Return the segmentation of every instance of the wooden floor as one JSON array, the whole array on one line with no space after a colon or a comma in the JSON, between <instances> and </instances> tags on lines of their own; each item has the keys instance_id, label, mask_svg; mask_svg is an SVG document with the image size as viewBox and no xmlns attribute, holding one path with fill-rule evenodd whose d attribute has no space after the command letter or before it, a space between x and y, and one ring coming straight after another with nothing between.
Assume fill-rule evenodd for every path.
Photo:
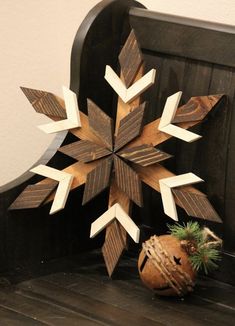
<instances>
[{"instance_id":1,"label":"wooden floor","mask_svg":"<svg viewBox=\"0 0 235 326\"><path fill-rule=\"evenodd\" d=\"M129 257L123 259L118 272L113 280L109 279L106 274L102 258L99 252L94 252L89 254L84 254L78 257L74 257L52 262L47 264L43 263L32 271L19 270L16 274L0 279L0 326L23 325L44 325L69 326L78 325L84 326L99 325L134 326L169 325L178 326L209 325L218 326L235 324L235 287L206 279L200 281L194 293L185 299L175 298L161 298L155 295L141 284L136 271L136 261Z\"/></svg>"}]
</instances>

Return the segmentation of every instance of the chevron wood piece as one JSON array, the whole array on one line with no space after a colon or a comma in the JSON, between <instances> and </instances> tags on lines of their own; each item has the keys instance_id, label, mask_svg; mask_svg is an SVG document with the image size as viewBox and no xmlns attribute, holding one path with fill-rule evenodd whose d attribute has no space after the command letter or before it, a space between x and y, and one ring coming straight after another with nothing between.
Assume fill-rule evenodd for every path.
<instances>
[{"instance_id":1,"label":"chevron wood piece","mask_svg":"<svg viewBox=\"0 0 235 326\"><path fill-rule=\"evenodd\" d=\"M166 153L149 145L141 145L139 146L125 149L119 152L118 151L118 155L127 160L139 165L144 166L148 166L167 159L172 157L172 155Z\"/></svg>"},{"instance_id":2,"label":"chevron wood piece","mask_svg":"<svg viewBox=\"0 0 235 326\"><path fill-rule=\"evenodd\" d=\"M135 170L142 181L158 192L160 192L160 189L159 180L165 178L174 177L175 175L164 167L156 163L156 164L149 166L147 169L141 166L137 165L135 166ZM197 189L189 185L182 187L182 191L191 193L192 194L198 195L198 200L202 197L199 196L205 196L204 194ZM207 219L209 220L213 220L217 219L218 221L218 214L214 211L210 209L208 212ZM185 205L182 201L178 200L177 196L175 196L175 203L179 206L185 210ZM207 205L208 205L209 208L211 205L208 200L207 197L203 197L202 200L204 201L208 201ZM199 218L205 219L205 213L201 215L196 216ZM199 202L198 203L198 205L202 205ZM220 223L221 221L219 217Z\"/></svg>"},{"instance_id":3,"label":"chevron wood piece","mask_svg":"<svg viewBox=\"0 0 235 326\"><path fill-rule=\"evenodd\" d=\"M223 95L219 94L220 95L213 95L197 97L193 97L184 105L179 108L178 109L172 122L173 123L179 123L191 121L200 121L204 119L205 117L217 102L221 99Z\"/></svg>"},{"instance_id":4,"label":"chevron wood piece","mask_svg":"<svg viewBox=\"0 0 235 326\"><path fill-rule=\"evenodd\" d=\"M104 77L106 80L118 95L122 99L124 103L128 103L132 101L152 85L154 84L156 74L156 70L154 69L151 70L142 77L132 85L128 88L126 88L126 87L122 81L113 70L110 66L107 65L106 68Z\"/></svg>"},{"instance_id":5,"label":"chevron wood piece","mask_svg":"<svg viewBox=\"0 0 235 326\"><path fill-rule=\"evenodd\" d=\"M79 110L77 102L77 98L76 94L67 88L63 86L63 91L65 103L67 118L67 119L62 120L43 125L38 126L39 128L40 129L46 133L53 133L66 130L73 129L79 127L81 127L81 124Z\"/></svg>"},{"instance_id":6,"label":"chevron wood piece","mask_svg":"<svg viewBox=\"0 0 235 326\"><path fill-rule=\"evenodd\" d=\"M122 160L116 156L114 156L115 178L118 186L122 191L128 195L131 200L135 202L138 206L142 206L142 195L141 182L136 172L130 167Z\"/></svg>"},{"instance_id":7,"label":"chevron wood piece","mask_svg":"<svg viewBox=\"0 0 235 326\"><path fill-rule=\"evenodd\" d=\"M52 183L43 184L39 184L31 185L27 186L24 190L16 199L11 205L11 206L8 208L13 210L16 209L37 208L47 199L47 198L57 186L58 182L50 182Z\"/></svg>"},{"instance_id":8,"label":"chevron wood piece","mask_svg":"<svg viewBox=\"0 0 235 326\"><path fill-rule=\"evenodd\" d=\"M167 98L167 99L162 115L158 128L161 131L170 135L188 142L192 142L200 138L201 138L201 136L184 129L174 125L172 123L182 94L182 92L178 92Z\"/></svg>"},{"instance_id":9,"label":"chevron wood piece","mask_svg":"<svg viewBox=\"0 0 235 326\"><path fill-rule=\"evenodd\" d=\"M116 137L114 150L116 151L123 147L124 146L133 139L138 136L141 132L143 127L143 123L145 108L146 103L144 102L137 108L123 118L120 122L117 137Z\"/></svg>"},{"instance_id":10,"label":"chevron wood piece","mask_svg":"<svg viewBox=\"0 0 235 326\"><path fill-rule=\"evenodd\" d=\"M184 191L182 186L181 188L176 188L171 190L176 199L177 198L181 205L187 213L189 216L198 217L202 218L203 219L221 223L222 222L216 211L214 209L207 198L207 196L203 194L196 194L188 191Z\"/></svg>"},{"instance_id":11,"label":"chevron wood piece","mask_svg":"<svg viewBox=\"0 0 235 326\"><path fill-rule=\"evenodd\" d=\"M167 215L176 221L178 221L178 217L175 203L174 198L172 191L172 188L178 187L180 186L202 182L203 180L192 173L185 173L187 174L182 174L177 176L161 179L159 181L161 195L165 214Z\"/></svg>"},{"instance_id":12,"label":"chevron wood piece","mask_svg":"<svg viewBox=\"0 0 235 326\"><path fill-rule=\"evenodd\" d=\"M39 165L29 171L57 181L59 182L55 196L50 212L50 215L55 213L64 208L66 203L67 199L72 183L73 179L73 175L67 173L44 165Z\"/></svg>"},{"instance_id":13,"label":"chevron wood piece","mask_svg":"<svg viewBox=\"0 0 235 326\"><path fill-rule=\"evenodd\" d=\"M118 97L118 102L117 106L118 108L116 116L115 131L115 136L117 135L120 123L121 120L128 114L137 108L138 108L141 103L141 99L140 96L129 103L124 103L120 97ZM134 81L136 81L143 76L144 70L144 64L142 64L139 69L136 76ZM123 74L121 71L121 78L123 81Z\"/></svg>"},{"instance_id":14,"label":"chevron wood piece","mask_svg":"<svg viewBox=\"0 0 235 326\"><path fill-rule=\"evenodd\" d=\"M84 205L93 198L100 193L106 188L109 186L110 182L112 166L112 158L110 157L111 158L107 158L97 165L97 167L88 174L85 186L83 197L82 205Z\"/></svg>"},{"instance_id":15,"label":"chevron wood piece","mask_svg":"<svg viewBox=\"0 0 235 326\"><path fill-rule=\"evenodd\" d=\"M93 222L91 226L90 237L93 238L115 219L117 219L136 243L140 242L139 241L140 230L139 229L129 216L118 203L116 203L103 214L95 221Z\"/></svg>"},{"instance_id":16,"label":"chevron wood piece","mask_svg":"<svg viewBox=\"0 0 235 326\"><path fill-rule=\"evenodd\" d=\"M39 90L31 89L32 88L21 87L21 89L33 107L37 113L41 113L46 115L49 116L57 117L62 119L66 119L67 115L63 104L60 103L55 95L51 93Z\"/></svg>"},{"instance_id":17,"label":"chevron wood piece","mask_svg":"<svg viewBox=\"0 0 235 326\"><path fill-rule=\"evenodd\" d=\"M129 87L133 82L143 61L142 54L139 47L134 31L135 30L131 30L131 32L128 37L119 55L119 61L122 73L123 73L123 77L126 87Z\"/></svg>"},{"instance_id":18,"label":"chevron wood piece","mask_svg":"<svg viewBox=\"0 0 235 326\"><path fill-rule=\"evenodd\" d=\"M159 125L159 130L164 127L168 125L172 122L172 117L174 117L180 101L182 94L182 92L180 91L168 97L165 104L161 118Z\"/></svg>"},{"instance_id":19,"label":"chevron wood piece","mask_svg":"<svg viewBox=\"0 0 235 326\"><path fill-rule=\"evenodd\" d=\"M89 99L87 100L88 108L88 115L89 123L90 127L95 134L102 140L104 144L108 149L112 150L113 146L113 120L107 115L93 102Z\"/></svg>"},{"instance_id":20,"label":"chevron wood piece","mask_svg":"<svg viewBox=\"0 0 235 326\"><path fill-rule=\"evenodd\" d=\"M156 146L171 138L172 136L163 132L162 132L158 129L159 127L160 119L156 119L150 123L145 126L144 127L141 134L141 137L138 137L128 144L125 146L129 148L145 144L150 144L148 145ZM218 105L222 97L222 95L216 95L212 96L210 95L207 97L211 99L207 101L208 105L208 108L209 112ZM183 122L178 124L179 127L184 129L188 129L200 123L200 121L191 121L187 122ZM203 110L200 99L205 97L198 97L199 108ZM203 102L204 103L203 105L206 103L205 98ZM190 102L192 98L188 101ZM180 108L178 110L182 108L180 106Z\"/></svg>"},{"instance_id":21,"label":"chevron wood piece","mask_svg":"<svg viewBox=\"0 0 235 326\"><path fill-rule=\"evenodd\" d=\"M82 141L77 141L59 148L59 151L79 161L86 163L93 161L111 154L111 152L105 148L99 145L94 143L87 140L80 140Z\"/></svg>"},{"instance_id":22,"label":"chevron wood piece","mask_svg":"<svg viewBox=\"0 0 235 326\"><path fill-rule=\"evenodd\" d=\"M57 96L51 93L22 87L22 90L34 108L36 112L45 114L53 120L57 121L68 117L67 116L65 108L65 104L64 100ZM83 140L89 140L101 145L103 145L103 143L90 129L87 115L82 112L80 112L81 127L69 130L73 134L79 138Z\"/></svg>"}]
</instances>

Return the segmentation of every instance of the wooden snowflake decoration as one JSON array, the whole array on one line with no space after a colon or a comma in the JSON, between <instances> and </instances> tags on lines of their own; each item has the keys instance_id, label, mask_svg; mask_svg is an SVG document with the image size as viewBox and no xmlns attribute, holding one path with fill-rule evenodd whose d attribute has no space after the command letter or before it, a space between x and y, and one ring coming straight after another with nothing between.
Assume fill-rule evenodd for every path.
<instances>
[{"instance_id":1,"label":"wooden snowflake decoration","mask_svg":"<svg viewBox=\"0 0 235 326\"><path fill-rule=\"evenodd\" d=\"M176 204L184 209L189 216L220 222L220 218L204 194L190 185L202 181L199 177L191 173L176 176L158 163L172 156L155 147L173 136L189 142L196 140L201 136L186 130L201 122L205 117L221 99L222 95L216 95L193 97L184 105L178 108L181 92L174 94L168 98L161 118L143 126L144 113L146 109L146 104L142 103L139 95L154 83L155 75L154 68L144 75L143 60L134 32L132 30L119 56L121 71L120 79L110 66L106 66L105 78L118 95L116 122L115 127L113 120L89 99L87 100L88 110L88 116L78 110L76 94L64 87L64 101L58 97L50 93L27 88L21 88L36 111L45 114L55 122L39 127L44 131L49 133L64 130L68 130L80 140L60 148L59 151L79 161L61 171L42 165L30 170L47 178L36 184L29 185L11 205L10 209L35 208L53 200L50 215L64 208L68 194L72 190L84 184L83 204L85 204L105 189L110 186L108 210L91 225L91 238L106 227L106 235L102 250L109 276L111 276L127 244L127 232L135 242L139 242L139 229L130 216L131 201L140 206L143 204L141 182L145 183L161 194L165 214L177 221Z\"/></svg>"}]
</instances>

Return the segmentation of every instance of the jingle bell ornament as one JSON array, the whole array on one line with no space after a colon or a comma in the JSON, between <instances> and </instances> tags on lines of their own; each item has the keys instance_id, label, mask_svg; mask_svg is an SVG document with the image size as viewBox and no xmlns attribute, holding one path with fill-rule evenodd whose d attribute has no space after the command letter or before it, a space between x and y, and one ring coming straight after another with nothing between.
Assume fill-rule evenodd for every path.
<instances>
[{"instance_id":1,"label":"jingle bell ornament","mask_svg":"<svg viewBox=\"0 0 235 326\"><path fill-rule=\"evenodd\" d=\"M197 222L188 222L186 226L176 225L170 227L172 235L153 236L142 245L143 247L138 260L138 268L140 277L143 283L149 288L155 291L158 295L167 296L183 296L193 291L195 283L197 272L200 268L204 268L205 272L216 267L215 261L219 260L219 251L214 247L222 244L222 241L211 231L207 228L201 229Z\"/></svg>"},{"instance_id":2,"label":"jingle bell ornament","mask_svg":"<svg viewBox=\"0 0 235 326\"><path fill-rule=\"evenodd\" d=\"M138 268L141 279L146 286L156 292L157 294L167 296L182 296L192 291L195 283L196 273L193 269L186 252L181 246L180 241L175 237L171 235L163 235L158 237L154 236L143 244L143 248L140 254L138 262Z\"/></svg>"}]
</instances>

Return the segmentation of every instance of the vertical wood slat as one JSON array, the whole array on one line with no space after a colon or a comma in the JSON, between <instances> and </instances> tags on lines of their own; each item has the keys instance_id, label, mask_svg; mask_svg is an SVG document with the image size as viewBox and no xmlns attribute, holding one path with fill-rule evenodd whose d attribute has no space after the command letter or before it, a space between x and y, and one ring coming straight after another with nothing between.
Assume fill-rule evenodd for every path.
<instances>
[{"instance_id":1,"label":"vertical wood slat","mask_svg":"<svg viewBox=\"0 0 235 326\"><path fill-rule=\"evenodd\" d=\"M123 252L127 247L127 232L118 221L115 221L106 228L106 232L105 241L102 248L102 251L106 266L110 278L114 271L117 266ZM119 203L126 213L130 216L131 204L129 197L121 191L113 180L111 183L110 192L109 203L109 207L116 203ZM119 96L118 100L116 116L115 135L117 135L121 119L128 115L132 110L140 105L140 97L137 98L130 103L126 105ZM134 82L141 78L144 73L144 68L143 63L139 68L133 75L136 75ZM122 63L121 66L121 71L120 76L123 81L125 72L122 68ZM121 60L125 60L124 56Z\"/></svg>"}]
</instances>

